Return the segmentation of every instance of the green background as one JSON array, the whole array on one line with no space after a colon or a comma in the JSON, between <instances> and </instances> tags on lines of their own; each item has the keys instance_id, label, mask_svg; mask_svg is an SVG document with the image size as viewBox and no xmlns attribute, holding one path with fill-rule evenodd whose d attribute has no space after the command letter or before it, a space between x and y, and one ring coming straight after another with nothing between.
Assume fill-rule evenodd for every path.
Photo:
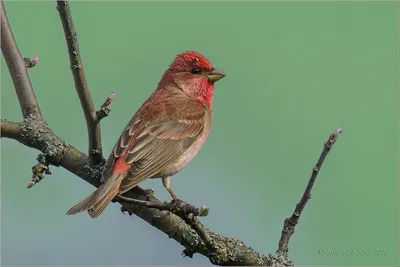
<instances>
[{"instance_id":1,"label":"green background","mask_svg":"<svg viewBox=\"0 0 400 267\"><path fill-rule=\"evenodd\" d=\"M106 157L123 128L140 105L154 90L162 74L176 54L192 48L206 55L215 66L225 71L228 75L216 84L213 112L213 126L208 140L195 160L172 180L172 188L179 197L195 205L207 204L212 211L202 221L207 227L224 235L237 237L261 253L272 253L276 250L284 219L291 214L305 187L324 142L333 130L343 124L344 131L325 163L316 182L313 193L289 246L291 259L298 265L398 265L398 229L398 2L313 2L72 2L71 8L78 35L86 75L94 102L98 108L111 91L117 92L110 116L102 121L103 144ZM52 167L53 174L28 191L26 187L38 152L23 146L12 140L2 139L1 198L1 260L4 265L205 265L209 261L199 254L192 259L180 257L182 247L140 219L121 214L117 204L111 204L98 219L93 220L86 214L66 217L65 211L93 191L93 187L61 168ZM86 152L87 138L84 119L74 87L60 21L54 2L6 2L6 9L15 36L24 57L40 56L40 63L29 72L42 111L51 128L69 143ZM1 117L18 122L21 117L12 83L3 59L1 65ZM388 249L390 254L383 256L319 255L320 250L359 249L363 250ZM170 200L159 179L142 183L142 187L155 188L158 198Z\"/></svg>"}]
</instances>

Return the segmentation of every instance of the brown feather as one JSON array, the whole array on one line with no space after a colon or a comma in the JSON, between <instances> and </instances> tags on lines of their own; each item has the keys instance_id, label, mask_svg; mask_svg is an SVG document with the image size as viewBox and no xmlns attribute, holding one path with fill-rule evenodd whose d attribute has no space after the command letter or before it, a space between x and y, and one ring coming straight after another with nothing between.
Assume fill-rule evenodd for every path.
<instances>
[{"instance_id":1,"label":"brown feather","mask_svg":"<svg viewBox=\"0 0 400 267\"><path fill-rule=\"evenodd\" d=\"M106 207L113 199L119 192L119 185L118 187L114 187L109 190L111 191L108 191L107 195L98 202L90 209L88 210L88 214L93 218L95 218L99 216L104 210Z\"/></svg>"},{"instance_id":2,"label":"brown feather","mask_svg":"<svg viewBox=\"0 0 400 267\"><path fill-rule=\"evenodd\" d=\"M118 193L120 184L122 179L125 175L119 173L115 173L109 178L97 189L90 195L86 198L74 206L69 210L68 209L67 215L70 215L89 210L95 208L97 203L102 202L105 207L114 197ZM113 195L111 199L109 198ZM113 193L118 192L115 194ZM104 202L107 201L109 202Z\"/></svg>"},{"instance_id":3,"label":"brown feather","mask_svg":"<svg viewBox=\"0 0 400 267\"><path fill-rule=\"evenodd\" d=\"M127 125L122 133L104 167L103 174L111 174L116 161L122 156L124 164L131 165L128 172L121 183L120 193L124 193L137 185L142 181L148 178L164 176L163 170L176 161L203 133L206 119L210 117L208 108L199 101L189 97L180 90L173 87L157 91L146 101Z\"/></svg>"},{"instance_id":4,"label":"brown feather","mask_svg":"<svg viewBox=\"0 0 400 267\"><path fill-rule=\"evenodd\" d=\"M194 51L187 51L177 56L175 60L165 72L160 81L156 90L142 105L123 130L110 155L104 166L101 180L102 184L94 193L69 210L67 214L73 214L85 210L94 218L100 215L111 200L119 193L123 193L138 185L144 179L157 177L164 178L172 175L183 169L193 158L198 152L207 138L211 124L211 109L214 87L214 76L218 74L224 75L223 71L216 72L209 61L202 55ZM201 76L192 71L194 67L202 69Z\"/></svg>"}]
</instances>

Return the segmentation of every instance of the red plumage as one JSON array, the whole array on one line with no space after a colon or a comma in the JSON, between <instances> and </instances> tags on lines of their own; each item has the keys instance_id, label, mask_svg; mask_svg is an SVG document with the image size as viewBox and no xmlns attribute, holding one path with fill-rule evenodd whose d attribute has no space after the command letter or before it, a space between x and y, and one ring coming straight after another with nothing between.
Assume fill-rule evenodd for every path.
<instances>
[{"instance_id":1,"label":"red plumage","mask_svg":"<svg viewBox=\"0 0 400 267\"><path fill-rule=\"evenodd\" d=\"M99 216L107 205L117 194L121 194L135 187L142 181L149 178L162 178L164 185L174 199L177 199L169 186L169 177L180 171L191 161L201 148L207 138L211 125L212 105L214 82L224 77L225 73L213 67L208 59L195 51L188 51L178 55L163 75L156 90L142 105L124 129L105 165L102 177L102 184L96 191L69 210L66 214L73 214L87 210L92 218Z\"/></svg>"}]
</instances>

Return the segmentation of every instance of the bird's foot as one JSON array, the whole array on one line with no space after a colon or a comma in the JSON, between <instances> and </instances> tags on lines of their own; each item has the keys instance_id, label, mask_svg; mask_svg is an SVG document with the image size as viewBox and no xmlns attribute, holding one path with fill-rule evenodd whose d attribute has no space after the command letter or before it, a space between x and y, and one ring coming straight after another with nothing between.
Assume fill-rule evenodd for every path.
<instances>
[{"instance_id":1,"label":"bird's foot","mask_svg":"<svg viewBox=\"0 0 400 267\"><path fill-rule=\"evenodd\" d=\"M144 190L144 194L148 200L149 199L151 198L149 197L154 197L154 195L156 191L155 189L151 188L147 189Z\"/></svg>"},{"instance_id":2,"label":"bird's foot","mask_svg":"<svg viewBox=\"0 0 400 267\"><path fill-rule=\"evenodd\" d=\"M186 257L193 258L193 256L195 252L188 248L187 248L183 250L181 254L183 256L181 257Z\"/></svg>"},{"instance_id":3,"label":"bird's foot","mask_svg":"<svg viewBox=\"0 0 400 267\"><path fill-rule=\"evenodd\" d=\"M199 208L197 208L194 206L182 200L178 199L173 199L169 204L171 207L171 212L184 216L188 216L189 214L193 214L194 216L198 216L203 217L207 216L209 212L209 208L207 206L203 205Z\"/></svg>"},{"instance_id":4,"label":"bird's foot","mask_svg":"<svg viewBox=\"0 0 400 267\"><path fill-rule=\"evenodd\" d=\"M121 205L120 209L123 214L125 214L125 212L128 212L129 216L132 216L133 213L131 212L122 205Z\"/></svg>"}]
</instances>

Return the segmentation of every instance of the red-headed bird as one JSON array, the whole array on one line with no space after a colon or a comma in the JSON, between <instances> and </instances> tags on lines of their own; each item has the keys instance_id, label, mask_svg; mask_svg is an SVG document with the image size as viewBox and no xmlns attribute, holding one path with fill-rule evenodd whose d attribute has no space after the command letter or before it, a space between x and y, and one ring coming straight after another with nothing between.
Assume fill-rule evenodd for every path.
<instances>
[{"instance_id":1,"label":"red-headed bird","mask_svg":"<svg viewBox=\"0 0 400 267\"><path fill-rule=\"evenodd\" d=\"M209 133L211 124L214 83L225 76L224 72L214 67L206 57L194 51L188 51L176 56L174 60L162 77L157 88L136 113L124 129L105 165L101 180L102 184L96 191L70 209L67 213L69 215L84 211L87 211L92 218L99 216L112 199L118 194L122 194L135 187L146 178L161 178L164 186L175 200L177 199L170 187L170 177L183 169L196 155L203 145Z\"/></svg>"}]
</instances>

